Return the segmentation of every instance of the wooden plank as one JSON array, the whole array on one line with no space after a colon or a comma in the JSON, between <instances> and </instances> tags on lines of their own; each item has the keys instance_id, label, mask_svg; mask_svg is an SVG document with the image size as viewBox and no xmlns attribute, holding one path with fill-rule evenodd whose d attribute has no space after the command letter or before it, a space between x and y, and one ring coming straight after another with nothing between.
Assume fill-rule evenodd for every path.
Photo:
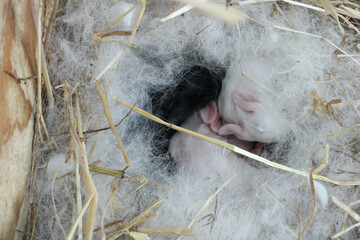
<instances>
[{"instance_id":1,"label":"wooden plank","mask_svg":"<svg viewBox=\"0 0 360 240\"><path fill-rule=\"evenodd\" d=\"M27 78L36 75L36 57L35 53L36 45L36 37L35 30L31 14L30 2L27 0L1 0L0 3L0 213L0 239L15 239L15 228L23 228L27 224L22 222L20 215L21 210L28 209L28 203L27 194L31 168L34 121L35 93L35 79L25 80L19 80L19 78Z\"/></svg>"}]
</instances>

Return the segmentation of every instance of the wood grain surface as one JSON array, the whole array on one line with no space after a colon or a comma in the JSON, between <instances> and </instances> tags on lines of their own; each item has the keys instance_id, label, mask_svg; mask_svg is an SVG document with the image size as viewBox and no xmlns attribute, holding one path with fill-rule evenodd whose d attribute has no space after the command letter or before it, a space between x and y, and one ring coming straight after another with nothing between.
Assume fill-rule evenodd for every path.
<instances>
[{"instance_id":1,"label":"wood grain surface","mask_svg":"<svg viewBox=\"0 0 360 240\"><path fill-rule=\"evenodd\" d=\"M0 239L14 239L16 230L18 228L22 229L26 224L20 220L22 210L27 209L29 203L27 198L28 184L30 178L30 174L32 158L32 146L34 130L35 88L36 79L28 77L36 76L36 35L34 25L31 14L30 1L26 0L1 0L0 3L0 213Z\"/></svg>"}]
</instances>

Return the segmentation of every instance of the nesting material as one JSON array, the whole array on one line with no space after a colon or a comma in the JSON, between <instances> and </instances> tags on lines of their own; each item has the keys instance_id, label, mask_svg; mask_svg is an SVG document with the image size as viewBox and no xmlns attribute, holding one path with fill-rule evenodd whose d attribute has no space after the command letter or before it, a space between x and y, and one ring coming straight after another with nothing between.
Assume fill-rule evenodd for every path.
<instances>
[{"instance_id":1,"label":"nesting material","mask_svg":"<svg viewBox=\"0 0 360 240\"><path fill-rule=\"evenodd\" d=\"M39 194L34 236L44 239L99 238L115 239L121 236L131 239L166 239L170 238L197 239L322 239L333 238L359 239L358 219L359 211L359 105L360 87L358 79L360 72L357 22L360 18L357 4L353 2L339 4L324 0L319 3L290 1L276 2L262 1L218 2L222 12L241 13L239 19L226 21L212 8L214 3L203 8L201 0L176 13L183 5L168 1L140 1L136 3L124 1L116 2L93 1L89 3L72 1L61 7L54 21L53 39L48 50L48 69L54 86L57 111L47 114L47 127L51 140L39 152L39 159L49 159L50 168L38 165L44 177L38 177ZM175 166L169 156L156 156L152 148L157 132L156 124L160 123L177 130L182 129L152 116L153 108L150 89L171 93L175 88L178 74L195 65L216 69L220 67L227 69L238 62L243 66L242 77L245 85L251 84L258 94L281 115L281 124L275 127L285 132L276 141L266 146L259 157L230 144L185 131L192 135L214 143L214 147L235 151L242 162L246 156L257 162L237 171L236 175L221 178L215 174L198 175L187 164ZM324 186L330 197L326 206L317 194ZM269 67L249 60L255 58L269 63ZM178 151L200 151L195 145ZM200 162L206 162L206 152L197 155Z\"/></svg>"}]
</instances>

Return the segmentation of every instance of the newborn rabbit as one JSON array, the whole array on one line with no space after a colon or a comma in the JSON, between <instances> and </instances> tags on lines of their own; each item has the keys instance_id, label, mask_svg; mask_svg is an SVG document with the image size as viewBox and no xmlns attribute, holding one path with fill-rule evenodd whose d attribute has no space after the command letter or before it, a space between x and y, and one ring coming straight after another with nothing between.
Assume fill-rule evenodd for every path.
<instances>
[{"instance_id":1,"label":"newborn rabbit","mask_svg":"<svg viewBox=\"0 0 360 240\"><path fill-rule=\"evenodd\" d=\"M234 134L239 140L254 141L265 143L269 143L277 141L284 135L285 129L284 120L281 115L281 112L277 110L269 97L259 91L260 86L255 85L251 80L243 76L240 64L231 67L222 83L222 89L218 101L219 107L219 111L223 119L224 124L218 131L219 135L229 135ZM252 59L245 64L245 66L252 76L256 77L256 80L261 79L265 85L271 74L271 67L268 62L262 59Z\"/></svg>"},{"instance_id":2,"label":"newborn rabbit","mask_svg":"<svg viewBox=\"0 0 360 240\"><path fill-rule=\"evenodd\" d=\"M244 170L252 167L238 155L228 150L209 142L197 138L182 132L177 132L171 140L169 150L177 164L184 167L189 171L199 176L203 177L215 174L219 175L223 180L227 180L233 173L243 173ZM182 126L183 127L201 134L221 140L225 141L227 140L216 133L221 127L221 117L218 113L216 103L213 101L206 106L191 116ZM240 147L246 150L252 150L255 144L253 142L239 141L239 140L235 143Z\"/></svg>"}]
</instances>

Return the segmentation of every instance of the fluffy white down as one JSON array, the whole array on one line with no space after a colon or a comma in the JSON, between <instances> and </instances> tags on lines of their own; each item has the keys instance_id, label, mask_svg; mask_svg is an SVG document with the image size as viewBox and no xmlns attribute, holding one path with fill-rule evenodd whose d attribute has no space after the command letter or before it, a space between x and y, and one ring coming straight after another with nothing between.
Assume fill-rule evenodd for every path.
<instances>
[{"instance_id":1,"label":"fluffy white down","mask_svg":"<svg viewBox=\"0 0 360 240\"><path fill-rule=\"evenodd\" d=\"M133 104L141 91L137 106L150 112L151 106L146 90L153 86L166 91L174 84L173 74L187 66L187 59L200 55L202 63L218 65L228 65L229 61L236 61L231 55L240 60L259 57L271 62L271 72L258 69L256 65L249 66L244 71L255 78L267 78L265 85L279 97L274 97L269 92L261 90L283 114L287 134L265 152L263 157L306 172L319 166L323 161L326 145L330 146L328 164L319 174L341 181L359 179L359 154L348 149L348 143L360 136L352 129L337 135L327 135L359 122L359 116L343 94L344 89L354 101L360 96L359 66L347 57L333 58L334 47L322 39L302 34L276 29L274 24L321 36L336 44L341 42L342 36L338 26L330 18L299 7L287 5L283 9L284 17L280 14L270 17L273 7L272 3L251 5L240 9L259 22L247 20L236 26L229 26L193 11L164 23L158 20L181 7L168 1L149 1L133 42L138 49L128 49L120 60L105 73L113 92L120 100ZM308 184L296 187L305 178L266 166L262 165L253 172L239 171L237 177L222 190L191 227L196 237L183 237L183 239L287 239L297 239L313 212L313 198ZM228 179L220 180L217 176L199 177L181 166L174 175L169 176L166 170L151 157L152 125L134 112L117 127L118 134L123 141L131 163L126 176L139 176L123 183L111 208L105 213L105 224L125 218L127 222L141 213L157 199L162 198L162 204L156 208L158 215L147 220L140 226L152 228L186 228L206 201ZM54 85L61 85L66 80L71 87L80 82L78 93L85 119L91 119L89 130L108 126L93 80L125 46L117 42L96 42L96 49L90 35L99 31L129 9L134 2L93 0L89 1L69 1L55 21L49 69ZM69 231L78 214L76 206L75 179L71 174L56 180L53 191L56 201L57 213L65 233ZM303 239L325 239L340 231L345 212L330 201L327 207L318 209L312 222L303 234ZM52 189L46 186L42 199L38 219L36 236L42 239L60 239L65 238L58 222L54 220L53 203L51 199ZM101 160L99 166L123 170L125 163L113 133L104 131L89 162ZM63 110L61 96L58 100L59 112L48 123L49 132L58 141L59 151L66 153L68 149L59 146L70 146L63 134L68 128L68 115ZM109 184L113 177L93 174L99 197L99 203L96 227L100 225L101 217L112 190ZM342 99L341 106L334 105L337 119L327 117L320 110L315 114L312 110L312 101L310 93L314 89L326 103L334 99ZM323 182L329 194L348 204L359 198L359 189L347 186L337 186ZM129 110L113 101L107 90L110 110L115 123L124 117ZM131 16L115 25L112 30L131 31L140 10L140 5ZM140 174L150 181L136 193L123 199L141 184ZM87 134L85 140L89 152L97 134ZM153 234L151 239L175 239L174 235ZM343 239L358 239L357 232L350 232L344 235ZM346 45L344 49L350 53L358 53L352 46ZM53 175L48 174L45 184L50 187ZM351 226L353 221L349 218L344 227ZM60 154L50 160L59 161ZM84 188L84 203L88 196ZM198 161L206 162L201 154ZM52 171L59 164L51 164ZM43 178L39 177L39 191ZM59 87L57 96L63 95Z\"/></svg>"}]
</instances>

